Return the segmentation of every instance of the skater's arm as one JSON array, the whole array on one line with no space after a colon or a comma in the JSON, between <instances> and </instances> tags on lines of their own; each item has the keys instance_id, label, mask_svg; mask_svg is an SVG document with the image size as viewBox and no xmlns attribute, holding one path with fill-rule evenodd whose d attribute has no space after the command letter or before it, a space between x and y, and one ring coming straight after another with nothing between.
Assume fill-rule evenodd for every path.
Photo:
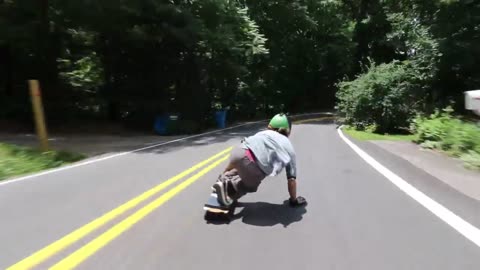
<instances>
[{"instance_id":1,"label":"skater's arm","mask_svg":"<svg viewBox=\"0 0 480 270\"><path fill-rule=\"evenodd\" d=\"M295 207L297 207L302 206L307 204L305 198L301 197L302 196L297 197L296 180L295 178L292 178L288 180L288 188L290 196L289 202L290 206Z\"/></svg>"},{"instance_id":2,"label":"skater's arm","mask_svg":"<svg viewBox=\"0 0 480 270\"><path fill-rule=\"evenodd\" d=\"M297 174L296 159L296 155L293 149L293 148L289 151L290 159L290 160L286 167L286 173L287 179L296 179Z\"/></svg>"},{"instance_id":3,"label":"skater's arm","mask_svg":"<svg viewBox=\"0 0 480 270\"><path fill-rule=\"evenodd\" d=\"M296 191L296 180L295 178L292 178L288 179L288 190L290 197L291 200L295 200L297 198Z\"/></svg>"},{"instance_id":4,"label":"skater's arm","mask_svg":"<svg viewBox=\"0 0 480 270\"><path fill-rule=\"evenodd\" d=\"M296 199L296 172L295 163L293 162L291 162L287 167L286 169L288 182L288 190L290 195L290 199L292 200Z\"/></svg>"}]
</instances>

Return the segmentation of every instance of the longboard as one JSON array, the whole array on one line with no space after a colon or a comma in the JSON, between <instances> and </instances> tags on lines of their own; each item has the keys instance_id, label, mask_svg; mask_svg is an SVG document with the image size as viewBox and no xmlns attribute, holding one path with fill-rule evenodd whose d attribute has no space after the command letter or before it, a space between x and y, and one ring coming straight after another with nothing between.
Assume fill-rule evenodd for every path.
<instances>
[{"instance_id":1,"label":"longboard","mask_svg":"<svg viewBox=\"0 0 480 270\"><path fill-rule=\"evenodd\" d=\"M228 207L221 205L218 201L216 192L212 192L209 197L207 203L206 202L204 206L205 214L205 219L208 220L218 220L227 219L229 222L233 213L234 205L234 204Z\"/></svg>"}]
</instances>

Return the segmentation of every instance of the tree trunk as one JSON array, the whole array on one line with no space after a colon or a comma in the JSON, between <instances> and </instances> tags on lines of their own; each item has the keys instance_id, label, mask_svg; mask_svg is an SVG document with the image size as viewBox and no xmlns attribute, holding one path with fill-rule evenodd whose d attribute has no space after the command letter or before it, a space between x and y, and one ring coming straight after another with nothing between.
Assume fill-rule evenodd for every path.
<instances>
[{"instance_id":1,"label":"tree trunk","mask_svg":"<svg viewBox=\"0 0 480 270\"><path fill-rule=\"evenodd\" d=\"M113 58L114 58L110 44L112 43L111 38L104 33L100 35L100 39L99 48L102 56L101 58L103 63L104 71L104 79L103 96L106 102L106 111L108 120L114 122L118 121L120 118L120 110L119 106L118 101L115 95L115 87L114 77L115 75L114 66L115 62Z\"/></svg>"},{"instance_id":2,"label":"tree trunk","mask_svg":"<svg viewBox=\"0 0 480 270\"><path fill-rule=\"evenodd\" d=\"M13 96L13 71L11 49L10 44L6 44L0 47L0 58L2 59L2 63L4 63L2 69L2 76L4 76L4 88L6 96Z\"/></svg>"},{"instance_id":3,"label":"tree trunk","mask_svg":"<svg viewBox=\"0 0 480 270\"><path fill-rule=\"evenodd\" d=\"M357 44L354 57L354 61L355 61L354 65L355 73L359 72L362 67L358 64L365 64L365 56L368 55L368 41L369 37L365 33L364 25L361 23L364 18L365 20L367 13L370 0L361 0L359 8L355 18L356 22L353 39Z\"/></svg>"}]
</instances>

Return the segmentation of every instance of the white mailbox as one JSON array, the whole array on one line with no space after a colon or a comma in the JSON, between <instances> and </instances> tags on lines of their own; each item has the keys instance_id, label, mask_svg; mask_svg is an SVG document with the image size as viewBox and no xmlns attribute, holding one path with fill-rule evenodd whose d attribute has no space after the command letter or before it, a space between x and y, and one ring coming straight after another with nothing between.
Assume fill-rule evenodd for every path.
<instances>
[{"instance_id":1,"label":"white mailbox","mask_svg":"<svg viewBox=\"0 0 480 270\"><path fill-rule=\"evenodd\" d=\"M476 114L480 116L480 90L472 90L474 91L469 91L465 92L465 107L467 110L471 110Z\"/></svg>"}]
</instances>

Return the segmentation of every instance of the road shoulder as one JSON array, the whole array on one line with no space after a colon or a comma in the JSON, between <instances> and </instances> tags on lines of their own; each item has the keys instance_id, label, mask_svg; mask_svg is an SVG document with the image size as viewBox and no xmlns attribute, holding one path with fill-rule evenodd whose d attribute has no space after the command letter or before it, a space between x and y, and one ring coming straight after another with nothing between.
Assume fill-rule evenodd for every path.
<instances>
[{"instance_id":1,"label":"road shoulder","mask_svg":"<svg viewBox=\"0 0 480 270\"><path fill-rule=\"evenodd\" d=\"M480 227L480 201L469 196L463 193L419 167L413 159L409 161L390 151L381 146L377 142L367 141L360 141L348 136L350 140L376 160L402 178L416 188L434 200L450 210L474 226L478 228ZM419 155L417 158L421 158Z\"/></svg>"},{"instance_id":2,"label":"road shoulder","mask_svg":"<svg viewBox=\"0 0 480 270\"><path fill-rule=\"evenodd\" d=\"M414 143L398 141L372 141L370 142L385 150L407 161L414 166L421 169L460 192L476 200L480 200L480 172L469 170L464 167L462 161L454 158L449 157L441 153L435 151L424 149Z\"/></svg>"}]
</instances>

